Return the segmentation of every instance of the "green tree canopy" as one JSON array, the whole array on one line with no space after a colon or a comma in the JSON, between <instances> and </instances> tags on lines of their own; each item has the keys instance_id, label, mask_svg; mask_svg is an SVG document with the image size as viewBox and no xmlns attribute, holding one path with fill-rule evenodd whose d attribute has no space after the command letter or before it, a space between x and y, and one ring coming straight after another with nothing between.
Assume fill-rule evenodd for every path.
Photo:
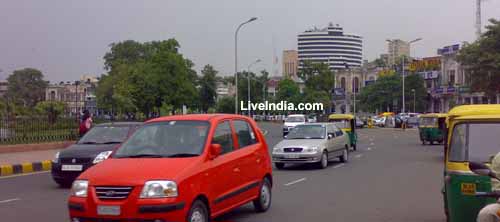
<instances>
[{"instance_id":1,"label":"green tree canopy","mask_svg":"<svg viewBox=\"0 0 500 222\"><path fill-rule=\"evenodd\" d=\"M45 96L45 90L48 84L44 79L44 76L41 71L31 68L24 68L26 69L16 70L7 78L8 84L8 88L6 93L6 97L11 101L19 105L32 108L40 101L44 100Z\"/></svg>"},{"instance_id":2,"label":"green tree canopy","mask_svg":"<svg viewBox=\"0 0 500 222\"><path fill-rule=\"evenodd\" d=\"M42 101L37 103L35 107L35 111L39 114L43 115L47 115L49 122L55 122L59 115L65 112L66 108L66 104L64 102L56 101Z\"/></svg>"},{"instance_id":3,"label":"green tree canopy","mask_svg":"<svg viewBox=\"0 0 500 222\"><path fill-rule=\"evenodd\" d=\"M216 104L216 111L219 113L233 113L235 112L234 99L233 97L222 97L224 98L220 98Z\"/></svg>"},{"instance_id":4,"label":"green tree canopy","mask_svg":"<svg viewBox=\"0 0 500 222\"><path fill-rule=\"evenodd\" d=\"M216 102L216 96L217 98L216 89L217 85L216 84L216 76L218 72L210 65L206 65L201 72L202 76L199 82L200 88L200 98L201 108L203 112L208 112L209 108L214 106Z\"/></svg>"},{"instance_id":5,"label":"green tree canopy","mask_svg":"<svg viewBox=\"0 0 500 222\"><path fill-rule=\"evenodd\" d=\"M471 44L466 44L460 51L457 60L465 66L471 80L471 87L473 91L484 91L489 97L493 97L498 93L500 93L500 20L490 19L490 24L485 28L487 29L477 41Z\"/></svg>"}]
</instances>

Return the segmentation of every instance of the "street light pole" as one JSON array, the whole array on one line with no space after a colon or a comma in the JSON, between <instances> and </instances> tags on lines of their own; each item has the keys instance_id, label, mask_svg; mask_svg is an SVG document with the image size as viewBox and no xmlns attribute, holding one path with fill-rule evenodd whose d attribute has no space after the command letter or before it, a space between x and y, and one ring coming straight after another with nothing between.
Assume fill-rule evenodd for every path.
<instances>
[{"instance_id":1,"label":"street light pole","mask_svg":"<svg viewBox=\"0 0 500 222\"><path fill-rule=\"evenodd\" d=\"M413 97L413 111L415 114L416 110L416 93L415 89L412 89Z\"/></svg>"},{"instance_id":2,"label":"street light pole","mask_svg":"<svg viewBox=\"0 0 500 222\"><path fill-rule=\"evenodd\" d=\"M250 69L252 65L253 67L253 65L258 63L262 60L258 59L252 63L248 65L247 70L248 88L248 98L247 96L248 100L248 104L250 104L251 100L251 93L250 89L251 91L250 82ZM250 105L248 105L248 115L250 118L251 114Z\"/></svg>"},{"instance_id":3,"label":"street light pole","mask_svg":"<svg viewBox=\"0 0 500 222\"><path fill-rule=\"evenodd\" d=\"M237 28L235 32L235 113L238 114L238 56L237 58L238 53L237 48L238 44L237 43L238 38L238 33L240 29L242 26L251 22L257 20L257 17L253 17L248 20L240 24Z\"/></svg>"}]
</instances>

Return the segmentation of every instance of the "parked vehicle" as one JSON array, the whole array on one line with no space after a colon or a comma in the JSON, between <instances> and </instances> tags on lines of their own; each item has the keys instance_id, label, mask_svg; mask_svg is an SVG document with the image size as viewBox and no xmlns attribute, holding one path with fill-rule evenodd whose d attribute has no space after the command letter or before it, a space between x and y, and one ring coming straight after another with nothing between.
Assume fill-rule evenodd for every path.
<instances>
[{"instance_id":1,"label":"parked vehicle","mask_svg":"<svg viewBox=\"0 0 500 222\"><path fill-rule=\"evenodd\" d=\"M440 144L444 143L447 134L446 119L448 115L441 113L432 113L428 114L424 114L420 116L419 128L419 132L420 140L424 146L427 142L432 145L435 141Z\"/></svg>"},{"instance_id":2,"label":"parked vehicle","mask_svg":"<svg viewBox=\"0 0 500 222\"><path fill-rule=\"evenodd\" d=\"M205 114L162 117L148 121L114 152L110 158L84 172L73 184L68 202L70 221L198 221L207 222L218 216L247 203L252 202L257 212L267 211L271 205L272 169L271 160L265 138L253 120L245 116L226 114Z\"/></svg>"},{"instance_id":3,"label":"parked vehicle","mask_svg":"<svg viewBox=\"0 0 500 222\"><path fill-rule=\"evenodd\" d=\"M479 211L487 204L494 202L493 199L478 198L473 195L479 192L487 192L491 191L491 179L487 177L475 175L469 170L470 162L489 163L491 158L499 152L500 142L497 135L500 135L500 105L464 105L455 107L448 112L447 124L449 128L445 150L444 182L443 195L445 211L448 221L452 222L475 221Z\"/></svg>"},{"instance_id":4,"label":"parked vehicle","mask_svg":"<svg viewBox=\"0 0 500 222\"><path fill-rule=\"evenodd\" d=\"M348 162L348 156L349 142L347 134L343 133L341 129L337 127L334 123L309 123L307 124L299 125L293 128L283 141L277 144L273 149L272 154L273 161L277 169L283 169L285 164L304 163L313 163L322 169L327 167L330 160L340 158L341 162Z\"/></svg>"},{"instance_id":5,"label":"parked vehicle","mask_svg":"<svg viewBox=\"0 0 500 222\"><path fill-rule=\"evenodd\" d=\"M356 121L355 125L356 123L356 128L363 128L365 124L360 118L356 117Z\"/></svg>"},{"instance_id":6,"label":"parked vehicle","mask_svg":"<svg viewBox=\"0 0 500 222\"><path fill-rule=\"evenodd\" d=\"M478 198L482 198L485 200L492 198L497 202L484 206L479 212L476 221L479 222L499 222L500 220L498 215L500 210L500 190L491 189L493 191L485 192L475 192L474 196ZM482 176L489 177L497 183L500 183L500 178L498 178L497 173L492 170L485 164L477 162L469 162L469 169L476 174ZM498 167L497 165L492 167Z\"/></svg>"},{"instance_id":7,"label":"parked vehicle","mask_svg":"<svg viewBox=\"0 0 500 222\"><path fill-rule=\"evenodd\" d=\"M69 187L76 178L83 172L94 165L99 163L108 158L114 149L118 146L139 127L143 124L139 122L116 122L112 123L106 123L97 125L91 128L78 142L63 150L57 153L52 163L51 174L54 181L62 187Z\"/></svg>"},{"instance_id":8,"label":"parked vehicle","mask_svg":"<svg viewBox=\"0 0 500 222\"><path fill-rule=\"evenodd\" d=\"M290 115L284 120L283 131L283 136L287 135L292 128L296 126L301 124L305 124L307 122L307 118L306 115L298 114L292 114L294 115Z\"/></svg>"},{"instance_id":9,"label":"parked vehicle","mask_svg":"<svg viewBox=\"0 0 500 222\"><path fill-rule=\"evenodd\" d=\"M347 134L349 139L349 146L353 148L353 150L357 150L357 140L358 138L356 129L355 124L355 118L353 115L349 114L331 114L329 117L329 122L333 122Z\"/></svg>"}]
</instances>

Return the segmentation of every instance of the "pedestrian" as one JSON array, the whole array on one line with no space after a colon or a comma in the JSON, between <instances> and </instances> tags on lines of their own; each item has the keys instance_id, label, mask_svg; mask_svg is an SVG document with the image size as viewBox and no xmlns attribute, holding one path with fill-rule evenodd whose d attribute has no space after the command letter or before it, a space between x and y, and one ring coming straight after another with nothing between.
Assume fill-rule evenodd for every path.
<instances>
[{"instance_id":1,"label":"pedestrian","mask_svg":"<svg viewBox=\"0 0 500 222\"><path fill-rule=\"evenodd\" d=\"M92 126L92 122L93 122L90 112L88 110L84 110L83 114L82 119L79 126L79 132L81 138Z\"/></svg>"}]
</instances>

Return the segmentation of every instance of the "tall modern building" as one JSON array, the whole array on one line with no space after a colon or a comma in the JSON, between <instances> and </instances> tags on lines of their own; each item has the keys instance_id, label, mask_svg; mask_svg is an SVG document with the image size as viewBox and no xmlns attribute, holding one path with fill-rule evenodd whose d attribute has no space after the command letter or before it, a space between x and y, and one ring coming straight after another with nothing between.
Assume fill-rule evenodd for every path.
<instances>
[{"instance_id":1,"label":"tall modern building","mask_svg":"<svg viewBox=\"0 0 500 222\"><path fill-rule=\"evenodd\" d=\"M298 52L295 50L284 50L283 53L283 59L282 57L283 64L283 68L282 73L283 71L283 76L290 77L295 77L297 76L298 58Z\"/></svg>"},{"instance_id":2,"label":"tall modern building","mask_svg":"<svg viewBox=\"0 0 500 222\"><path fill-rule=\"evenodd\" d=\"M409 57L410 55L410 44L407 42L400 39L393 39L388 42L388 46L387 63L390 66L397 64L396 60L403 56Z\"/></svg>"},{"instance_id":3,"label":"tall modern building","mask_svg":"<svg viewBox=\"0 0 500 222\"><path fill-rule=\"evenodd\" d=\"M310 61L314 63L319 62L328 63L331 69L345 69L345 63L352 67L361 67L363 58L363 45L362 37L358 35L344 33L343 28L338 25L334 25L330 22L329 26L323 29L319 29L315 28L304 32L298 35L298 49L299 69L302 68L304 61Z\"/></svg>"}]
</instances>

